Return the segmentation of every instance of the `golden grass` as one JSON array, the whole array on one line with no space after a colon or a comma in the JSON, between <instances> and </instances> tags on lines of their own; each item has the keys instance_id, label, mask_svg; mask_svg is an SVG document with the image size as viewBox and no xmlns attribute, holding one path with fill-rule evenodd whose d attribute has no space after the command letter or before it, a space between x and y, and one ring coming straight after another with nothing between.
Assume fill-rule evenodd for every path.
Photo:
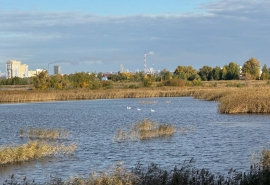
<instances>
[{"instance_id":1,"label":"golden grass","mask_svg":"<svg viewBox=\"0 0 270 185\"><path fill-rule=\"evenodd\" d=\"M193 97L205 100L219 101L218 111L221 113L235 114L238 113L270 113L270 88L268 87L261 87L257 88L253 87L247 87L245 88L232 88L210 89L201 89L195 92L194 91Z\"/></svg>"},{"instance_id":2,"label":"golden grass","mask_svg":"<svg viewBox=\"0 0 270 185\"><path fill-rule=\"evenodd\" d=\"M108 170L101 173L94 173L96 172L91 173L89 177L85 179L81 178L73 178L68 182L71 182L71 184L90 185L133 185L138 184L139 178L138 176L137 176L133 173L128 172L128 170L124 168L120 165L119 164L115 167L112 167Z\"/></svg>"},{"instance_id":3,"label":"golden grass","mask_svg":"<svg viewBox=\"0 0 270 185\"><path fill-rule=\"evenodd\" d=\"M156 138L170 136L174 135L175 129L171 124L160 124L151 120L147 119L144 119L141 121L131 125L130 128L125 131L123 129L119 129L116 135L117 135L116 138L117 141L126 140L132 140L137 138L141 140L144 140L152 138Z\"/></svg>"},{"instance_id":4,"label":"golden grass","mask_svg":"<svg viewBox=\"0 0 270 185\"><path fill-rule=\"evenodd\" d=\"M68 138L69 134L70 133L66 130L62 129L51 129L35 128L31 128L28 130L27 130L23 128L20 131L20 137L27 137L31 139L48 139L53 140L60 139L64 139Z\"/></svg>"},{"instance_id":5,"label":"golden grass","mask_svg":"<svg viewBox=\"0 0 270 185\"><path fill-rule=\"evenodd\" d=\"M265 167L270 167L270 150L268 149L264 149L261 154L260 163L261 164Z\"/></svg>"},{"instance_id":6,"label":"golden grass","mask_svg":"<svg viewBox=\"0 0 270 185\"><path fill-rule=\"evenodd\" d=\"M37 159L48 156L60 154L69 154L73 152L76 148L76 145L66 145L62 144L58 145L53 143L49 143L44 141L29 141L28 143L18 146L4 146L0 147L0 165L16 163L28 161Z\"/></svg>"},{"instance_id":7,"label":"golden grass","mask_svg":"<svg viewBox=\"0 0 270 185\"><path fill-rule=\"evenodd\" d=\"M232 114L241 113L270 113L270 83L263 81L216 81L204 82L204 87L157 87L133 89L118 89L96 90L81 89L77 90L61 90L33 91L18 90L14 91L4 90L6 91L0 91L0 103L12 103L36 101L49 101L72 100L99 99L133 98L167 97L181 97L188 96L200 99L214 101L219 101L218 112ZM156 102L153 101L143 101L138 101L138 103L151 104Z\"/></svg>"}]
</instances>

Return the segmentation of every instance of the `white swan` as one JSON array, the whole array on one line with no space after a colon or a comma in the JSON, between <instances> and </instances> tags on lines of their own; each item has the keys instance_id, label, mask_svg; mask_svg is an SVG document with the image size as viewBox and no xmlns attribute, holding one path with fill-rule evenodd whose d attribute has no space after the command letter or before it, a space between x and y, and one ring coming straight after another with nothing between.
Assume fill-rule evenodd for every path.
<instances>
[{"instance_id":1,"label":"white swan","mask_svg":"<svg viewBox=\"0 0 270 185\"><path fill-rule=\"evenodd\" d=\"M127 107L127 109L131 109L131 107Z\"/></svg>"},{"instance_id":2,"label":"white swan","mask_svg":"<svg viewBox=\"0 0 270 185\"><path fill-rule=\"evenodd\" d=\"M136 109L139 111L142 109L138 108Z\"/></svg>"},{"instance_id":3,"label":"white swan","mask_svg":"<svg viewBox=\"0 0 270 185\"><path fill-rule=\"evenodd\" d=\"M151 112L155 112L156 111L151 108Z\"/></svg>"}]
</instances>

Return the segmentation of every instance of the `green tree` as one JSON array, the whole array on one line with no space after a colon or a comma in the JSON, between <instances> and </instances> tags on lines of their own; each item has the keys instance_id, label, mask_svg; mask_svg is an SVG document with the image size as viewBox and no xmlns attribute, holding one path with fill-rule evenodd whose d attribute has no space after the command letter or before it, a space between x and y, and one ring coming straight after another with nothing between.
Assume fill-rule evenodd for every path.
<instances>
[{"instance_id":1,"label":"green tree","mask_svg":"<svg viewBox=\"0 0 270 185\"><path fill-rule=\"evenodd\" d=\"M225 66L227 72L226 75L226 80L228 80L239 79L240 75L240 66L237 64L233 62L230 62L228 66Z\"/></svg>"},{"instance_id":2,"label":"green tree","mask_svg":"<svg viewBox=\"0 0 270 185\"><path fill-rule=\"evenodd\" d=\"M73 87L74 88L80 88L91 87L93 83L96 79L96 75L95 73L91 73L79 72L80 73L76 73L70 76L70 80L72 81Z\"/></svg>"},{"instance_id":3,"label":"green tree","mask_svg":"<svg viewBox=\"0 0 270 185\"><path fill-rule=\"evenodd\" d=\"M225 65L221 70L221 78L222 80L226 80L227 73L227 69Z\"/></svg>"},{"instance_id":4,"label":"green tree","mask_svg":"<svg viewBox=\"0 0 270 185\"><path fill-rule=\"evenodd\" d=\"M245 62L242 68L243 73L249 78L247 79L253 79L251 80L259 79L260 75L260 62L256 59L252 57L252 58Z\"/></svg>"},{"instance_id":5,"label":"green tree","mask_svg":"<svg viewBox=\"0 0 270 185\"><path fill-rule=\"evenodd\" d=\"M104 73L100 72L97 74L97 78L101 81L103 76L103 74Z\"/></svg>"},{"instance_id":6,"label":"green tree","mask_svg":"<svg viewBox=\"0 0 270 185\"><path fill-rule=\"evenodd\" d=\"M200 76L202 81L207 81L208 79L208 81L212 79L212 69L213 71L212 67L208 66L203 66L203 67L199 69L198 75Z\"/></svg>"},{"instance_id":7,"label":"green tree","mask_svg":"<svg viewBox=\"0 0 270 185\"><path fill-rule=\"evenodd\" d=\"M194 70L192 66L178 66L174 72L174 76L177 78L186 80L193 75L196 75L197 73L197 71L195 69Z\"/></svg>"},{"instance_id":8,"label":"green tree","mask_svg":"<svg viewBox=\"0 0 270 185\"><path fill-rule=\"evenodd\" d=\"M265 63L262 69L261 80L268 80L270 76L269 73L270 72Z\"/></svg>"},{"instance_id":9,"label":"green tree","mask_svg":"<svg viewBox=\"0 0 270 185\"><path fill-rule=\"evenodd\" d=\"M161 80L168 80L172 78L172 74L168 71L167 71L165 67L164 69L160 71Z\"/></svg>"},{"instance_id":10,"label":"green tree","mask_svg":"<svg viewBox=\"0 0 270 185\"><path fill-rule=\"evenodd\" d=\"M222 75L221 70L221 68L217 66L214 68L213 67L212 74L212 79L215 80L221 80L222 78L221 73Z\"/></svg>"},{"instance_id":11,"label":"green tree","mask_svg":"<svg viewBox=\"0 0 270 185\"><path fill-rule=\"evenodd\" d=\"M49 86L49 82L48 71L43 71L41 72L35 76L34 76L33 80L33 84L36 89L38 89L43 90L48 88Z\"/></svg>"}]
</instances>

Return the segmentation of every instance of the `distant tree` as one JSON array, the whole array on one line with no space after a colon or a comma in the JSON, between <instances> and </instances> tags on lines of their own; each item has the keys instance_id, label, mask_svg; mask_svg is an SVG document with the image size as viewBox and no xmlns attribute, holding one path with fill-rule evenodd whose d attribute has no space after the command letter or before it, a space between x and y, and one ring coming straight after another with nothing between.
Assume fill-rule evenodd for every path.
<instances>
[{"instance_id":1,"label":"distant tree","mask_svg":"<svg viewBox=\"0 0 270 185\"><path fill-rule=\"evenodd\" d=\"M178 66L174 72L174 76L179 79L183 79L186 80L193 75L196 75L197 73L198 72L194 69L193 68L192 66Z\"/></svg>"},{"instance_id":2,"label":"distant tree","mask_svg":"<svg viewBox=\"0 0 270 185\"><path fill-rule=\"evenodd\" d=\"M245 62L242 68L243 73L251 79L256 80L254 79L259 79L260 75L260 62L256 59L252 57L252 58Z\"/></svg>"},{"instance_id":3,"label":"distant tree","mask_svg":"<svg viewBox=\"0 0 270 185\"><path fill-rule=\"evenodd\" d=\"M269 72L270 72L266 65L265 63L262 69L262 71L261 78L259 79L264 80L268 80L270 77Z\"/></svg>"},{"instance_id":4,"label":"distant tree","mask_svg":"<svg viewBox=\"0 0 270 185\"><path fill-rule=\"evenodd\" d=\"M146 76L142 81L142 86L145 87L150 87L153 83L153 79L150 77Z\"/></svg>"},{"instance_id":5,"label":"distant tree","mask_svg":"<svg viewBox=\"0 0 270 185\"><path fill-rule=\"evenodd\" d=\"M212 67L208 66L203 66L203 67L199 69L198 75L200 76L202 81L206 81L209 80L207 81L211 80L212 76L212 69L213 71Z\"/></svg>"},{"instance_id":6,"label":"distant tree","mask_svg":"<svg viewBox=\"0 0 270 185\"><path fill-rule=\"evenodd\" d=\"M217 66L216 67L212 69L212 79L215 80L221 80L222 76L221 75L221 68Z\"/></svg>"},{"instance_id":7,"label":"distant tree","mask_svg":"<svg viewBox=\"0 0 270 185\"><path fill-rule=\"evenodd\" d=\"M240 75L240 66L237 64L233 62L230 62L228 66L225 67L227 72L226 75L226 80L228 80L239 79Z\"/></svg>"},{"instance_id":8,"label":"distant tree","mask_svg":"<svg viewBox=\"0 0 270 185\"><path fill-rule=\"evenodd\" d=\"M97 74L97 78L100 80L102 80L103 74L104 73L100 72Z\"/></svg>"},{"instance_id":9,"label":"distant tree","mask_svg":"<svg viewBox=\"0 0 270 185\"><path fill-rule=\"evenodd\" d=\"M227 73L227 69L226 64L221 70L221 78L222 80L226 80Z\"/></svg>"},{"instance_id":10,"label":"distant tree","mask_svg":"<svg viewBox=\"0 0 270 185\"><path fill-rule=\"evenodd\" d=\"M80 72L73 74L70 78L72 82L73 88L83 88L87 87L91 88L92 85L96 78L96 74L94 73L87 73L83 72Z\"/></svg>"},{"instance_id":11,"label":"distant tree","mask_svg":"<svg viewBox=\"0 0 270 185\"><path fill-rule=\"evenodd\" d=\"M38 89L43 90L48 88L49 86L49 82L48 71L43 71L41 72L35 76L33 78L33 83L35 88Z\"/></svg>"},{"instance_id":12,"label":"distant tree","mask_svg":"<svg viewBox=\"0 0 270 185\"><path fill-rule=\"evenodd\" d=\"M165 67L164 69L160 71L160 75L162 80L168 80L172 78L172 74L168 71L167 71Z\"/></svg>"}]
</instances>

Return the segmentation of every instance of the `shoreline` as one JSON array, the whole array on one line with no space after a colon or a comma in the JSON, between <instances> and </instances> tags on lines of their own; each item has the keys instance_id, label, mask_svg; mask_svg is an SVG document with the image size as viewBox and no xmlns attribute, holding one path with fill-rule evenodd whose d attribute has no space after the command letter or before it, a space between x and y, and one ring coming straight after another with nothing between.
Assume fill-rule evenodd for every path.
<instances>
[{"instance_id":1,"label":"shoreline","mask_svg":"<svg viewBox=\"0 0 270 185\"><path fill-rule=\"evenodd\" d=\"M266 86L259 87L253 86L255 87L155 87L149 88L127 89L102 89L96 90L82 89L60 90L15 90L6 90L0 91L0 104L16 103L39 102L61 101L78 100L105 99L132 98L142 98L165 97L191 97L208 101L219 101L218 112L221 113L231 114L246 113L259 113L270 114L270 87Z\"/></svg>"}]
</instances>

